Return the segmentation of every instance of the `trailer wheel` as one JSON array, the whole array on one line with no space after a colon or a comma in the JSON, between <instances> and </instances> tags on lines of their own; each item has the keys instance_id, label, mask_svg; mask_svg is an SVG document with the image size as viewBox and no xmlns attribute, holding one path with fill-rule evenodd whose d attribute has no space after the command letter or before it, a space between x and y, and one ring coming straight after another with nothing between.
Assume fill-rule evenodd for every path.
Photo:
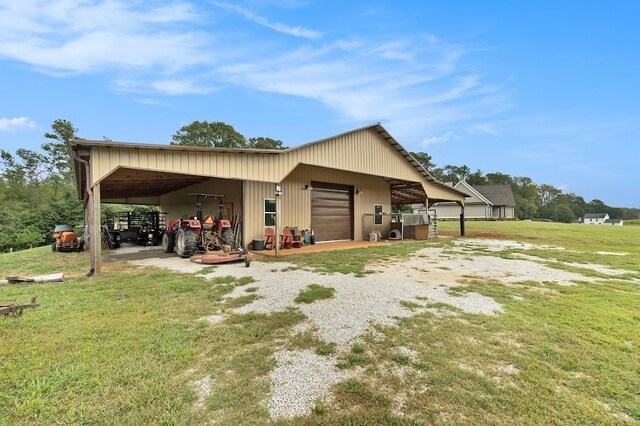
<instances>
[{"instance_id":1,"label":"trailer wheel","mask_svg":"<svg viewBox=\"0 0 640 426\"><path fill-rule=\"evenodd\" d=\"M170 232L165 232L162 237L162 244L163 252L166 253L171 253L174 251L175 245L175 235L168 233Z\"/></svg>"},{"instance_id":2,"label":"trailer wheel","mask_svg":"<svg viewBox=\"0 0 640 426\"><path fill-rule=\"evenodd\" d=\"M176 252L180 257L187 258L191 256L195 252L196 248L196 234L194 230L189 228L186 229L182 228L176 232L176 245Z\"/></svg>"}]
</instances>

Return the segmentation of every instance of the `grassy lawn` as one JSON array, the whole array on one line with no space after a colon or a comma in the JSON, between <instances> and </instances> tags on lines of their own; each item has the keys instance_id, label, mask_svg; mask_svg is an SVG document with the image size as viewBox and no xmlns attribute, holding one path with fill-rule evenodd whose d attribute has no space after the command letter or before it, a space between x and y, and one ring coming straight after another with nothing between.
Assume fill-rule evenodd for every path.
<instances>
[{"instance_id":1,"label":"grassy lawn","mask_svg":"<svg viewBox=\"0 0 640 426\"><path fill-rule=\"evenodd\" d=\"M335 289L328 287L316 284L312 284L307 287L307 289L301 292L295 300L296 303L312 303L317 300L328 299L333 297Z\"/></svg>"},{"instance_id":2,"label":"grassy lawn","mask_svg":"<svg viewBox=\"0 0 640 426\"><path fill-rule=\"evenodd\" d=\"M399 320L399 326L378 326L360 342L342 350L309 334L291 334L291 329L306 318L296 307L275 314L233 314L216 326L197 319L252 302L260 279L223 277L208 281L200 276L137 268L123 263L107 263L100 277L84 278L88 260L85 253L52 253L48 247L0 255L0 276L64 272L71 278L62 284L0 286L0 302L27 302L35 294L42 306L16 318L0 318L0 424L107 423L130 424L265 424L270 420L264 402L270 393L269 373L275 366L272 355L281 348L309 348L319 355L336 357L340 371L352 372L354 376L333 386L331 402L319 402L309 416L276 423L281 424L383 424L396 425L443 424L632 424L640 421L640 285L628 279L640 276L640 226L605 227L526 222L467 222L467 235L561 246L567 251L523 250L545 262L596 263L629 271L623 279L565 286L529 281L507 285L490 279L467 277L451 293L475 292L493 298L503 306L503 312L494 316L466 313L448 305L432 304L432 310ZM291 259L300 267L327 274L346 273L364 275L367 264L402 260L425 246L447 248L454 239L442 237L439 242L397 244L381 247L309 255ZM200 411L194 382L210 376L211 393ZM333 296L332 288L309 289L311 301ZM441 234L456 234L457 222L440 223ZM223 297L239 286L247 295L230 301ZM521 250L495 254L480 250L467 254L508 256ZM595 252L624 252L625 256L599 255ZM439 315L437 309L446 309L455 315Z\"/></svg>"}]
</instances>

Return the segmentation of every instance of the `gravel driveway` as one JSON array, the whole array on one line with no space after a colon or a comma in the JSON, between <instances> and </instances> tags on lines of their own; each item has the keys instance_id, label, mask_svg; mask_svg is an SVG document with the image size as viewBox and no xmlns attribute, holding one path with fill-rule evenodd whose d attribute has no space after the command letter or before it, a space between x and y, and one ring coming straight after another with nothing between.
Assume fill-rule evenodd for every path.
<instances>
[{"instance_id":1,"label":"gravel driveway","mask_svg":"<svg viewBox=\"0 0 640 426\"><path fill-rule=\"evenodd\" d=\"M502 306L491 298L473 292L462 295L448 294L448 288L460 285L460 280L471 276L496 280L506 283L526 281L553 282L564 285L572 285L576 281L596 282L596 278L548 267L527 256L508 260L497 256L471 253L474 248L484 248L493 253L513 248L530 249L563 250L559 248L498 240L466 239L457 241L453 248L426 247L405 260L382 266L370 266L376 272L359 278L351 274L324 274L298 269L286 262L252 262L251 268L245 268L243 264L225 265L206 275L208 279L228 275L237 277L250 276L257 280L252 284L258 299L233 311L237 313L259 312L270 313L297 307L308 320L291 331L312 330L323 341L336 343L339 352L345 350L370 330L372 324L396 324L399 318L415 315L421 312L435 310L428 304L440 302L473 314L494 315L502 313ZM272 418L287 418L307 414L318 400L324 398L331 385L347 377L347 373L336 369L336 356L323 357L308 351L283 350L274 354L278 366L271 372L272 396L266 403ZM177 258L167 259L148 259L131 262L141 266L154 266L191 273L199 272L204 267ZM297 304L294 300L310 283L335 288L334 297L308 304ZM212 312L210 317L202 318L214 324L225 320L225 312ZM236 287L228 297L233 298L247 295L244 287ZM600 268L596 264L593 268L614 276L620 271ZM439 310L440 315L455 315L455 311ZM412 310L402 301L421 306Z\"/></svg>"}]
</instances>

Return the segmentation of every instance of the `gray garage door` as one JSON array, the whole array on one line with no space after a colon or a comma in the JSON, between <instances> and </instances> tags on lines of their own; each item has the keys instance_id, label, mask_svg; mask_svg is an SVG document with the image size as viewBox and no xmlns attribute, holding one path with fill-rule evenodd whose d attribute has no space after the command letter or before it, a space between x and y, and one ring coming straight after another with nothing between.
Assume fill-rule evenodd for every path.
<instances>
[{"instance_id":1,"label":"gray garage door","mask_svg":"<svg viewBox=\"0 0 640 426\"><path fill-rule=\"evenodd\" d=\"M312 182L312 195L311 222L315 235L317 241L348 240L353 239L353 187L349 186L316 182Z\"/></svg>"}]
</instances>

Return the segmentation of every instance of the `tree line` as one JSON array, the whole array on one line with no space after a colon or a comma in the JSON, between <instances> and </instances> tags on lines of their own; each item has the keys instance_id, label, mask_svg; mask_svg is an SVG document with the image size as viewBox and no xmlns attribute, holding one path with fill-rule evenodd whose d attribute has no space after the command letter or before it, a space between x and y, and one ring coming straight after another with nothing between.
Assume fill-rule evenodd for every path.
<instances>
[{"instance_id":1,"label":"tree line","mask_svg":"<svg viewBox=\"0 0 640 426\"><path fill-rule=\"evenodd\" d=\"M528 177L518 177L499 172L485 173L478 169L472 172L469 166L446 165L439 168L433 161L431 156L424 152L412 152L413 157L426 168L434 178L443 182L451 182L455 184L463 179L471 185L506 184L512 187L516 205L516 215L517 219L548 220L568 223L588 213L608 213L611 218L636 219L640 218L640 208L611 207L598 199L587 201L581 196L574 193L564 193L561 189L549 184L538 184Z\"/></svg>"},{"instance_id":2,"label":"tree line","mask_svg":"<svg viewBox=\"0 0 640 426\"><path fill-rule=\"evenodd\" d=\"M54 226L65 223L80 228L83 223L83 206L77 195L73 174L70 144L73 139L82 139L77 135L78 131L69 120L58 119L53 122L50 131L44 134L45 141L38 150L19 148L13 153L0 149L0 253L10 248L19 249L49 244ZM485 174L479 170L472 172L468 166L447 165L439 168L427 153L414 151L413 156L430 171L436 179L446 182L456 182L464 180L473 185L486 184L508 184L512 186L516 202L517 218L522 219L547 219L568 222L587 213L608 213L611 217L627 219L638 218L640 209L610 207L600 200L585 201L581 196L571 193L564 193L553 185L535 183L529 177L515 177L499 172ZM223 122L196 121L182 127L173 134L171 144L208 147L267 149L286 149L282 141L266 137L255 137L247 138L228 124Z\"/></svg>"}]
</instances>

